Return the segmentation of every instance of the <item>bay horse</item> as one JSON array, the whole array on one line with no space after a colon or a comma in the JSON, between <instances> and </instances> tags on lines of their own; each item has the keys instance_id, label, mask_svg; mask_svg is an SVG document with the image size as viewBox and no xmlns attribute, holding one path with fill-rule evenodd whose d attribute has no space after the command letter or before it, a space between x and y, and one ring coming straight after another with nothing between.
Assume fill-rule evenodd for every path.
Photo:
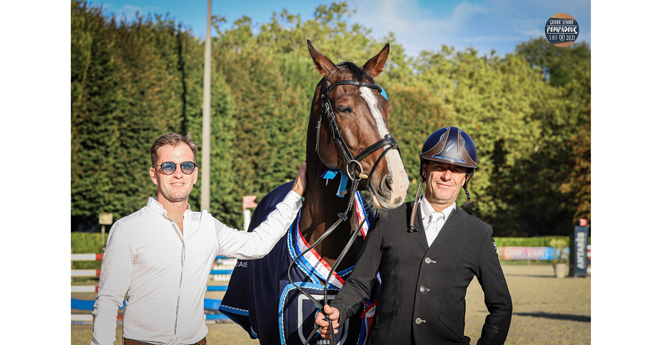
<instances>
[{"instance_id":1,"label":"bay horse","mask_svg":"<svg viewBox=\"0 0 660 345\"><path fill-rule=\"evenodd\" d=\"M311 108L306 142L307 186L299 214L289 231L263 259L237 262L220 310L242 326L252 338L258 338L261 344L305 344L324 344L328 342L315 335L314 318L320 304L314 300L324 297L326 302L340 289L355 262L372 216L371 207L384 210L396 208L404 202L409 182L395 141L388 131L389 104L382 88L374 83L374 78L381 73L389 53L389 44L360 67L348 61L337 65L313 47L307 39L308 50L315 68L323 77L316 87ZM258 226L292 187L290 182L273 190L260 201L252 218L248 232ZM340 343L364 341L368 330L365 321L357 315L342 326L338 335ZM371 196L368 203L363 200L360 190L367 190Z\"/></svg>"}]
</instances>

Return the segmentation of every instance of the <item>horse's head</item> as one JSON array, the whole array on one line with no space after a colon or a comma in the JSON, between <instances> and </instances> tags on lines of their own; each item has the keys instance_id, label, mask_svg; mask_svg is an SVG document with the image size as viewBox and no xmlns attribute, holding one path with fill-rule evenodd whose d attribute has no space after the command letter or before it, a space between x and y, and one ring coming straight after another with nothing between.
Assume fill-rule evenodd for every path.
<instances>
[{"instance_id":1,"label":"horse's head","mask_svg":"<svg viewBox=\"0 0 660 345\"><path fill-rule=\"evenodd\" d=\"M362 187L368 189L372 195L374 206L385 209L396 208L404 202L409 182L395 141L389 133L388 127L389 103L381 93L382 89L374 83L373 79L381 73L389 52L389 43L361 68L350 62L344 62L336 65L328 58L316 50L308 39L308 48L315 67L324 77L316 88L311 113L309 135L314 135L316 139L307 142L315 142L316 148L308 146L308 150L315 149L320 159L327 167L348 173L352 177L360 176L366 180L361 181Z\"/></svg>"}]
</instances>

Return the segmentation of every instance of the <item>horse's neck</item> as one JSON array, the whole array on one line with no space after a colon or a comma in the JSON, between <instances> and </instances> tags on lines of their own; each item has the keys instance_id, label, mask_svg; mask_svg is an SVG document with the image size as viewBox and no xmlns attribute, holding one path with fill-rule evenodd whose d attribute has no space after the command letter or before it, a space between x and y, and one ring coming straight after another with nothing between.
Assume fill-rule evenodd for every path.
<instances>
[{"instance_id":1,"label":"horse's neck","mask_svg":"<svg viewBox=\"0 0 660 345\"><path fill-rule=\"evenodd\" d=\"M309 243L316 241L321 236L339 219L338 214L346 211L350 197L347 193L342 199L336 195L340 182L339 176L332 180L328 180L326 186L326 180L319 177L322 173L318 173L315 179L308 178L308 183L305 194L305 201L302 206L300 224L302 234ZM338 237L342 230L349 231L350 227L347 220L339 224L336 230L325 240ZM352 216L353 211L349 213L348 217Z\"/></svg>"},{"instance_id":2,"label":"horse's neck","mask_svg":"<svg viewBox=\"0 0 660 345\"><path fill-rule=\"evenodd\" d=\"M323 172L318 169L312 169L312 173L307 176L307 186L305 194L305 201L301 210L300 229L303 236L311 245L338 221L338 214L346 211L350 197L347 193L342 199L336 195L340 182L339 176L329 181L326 187L326 181L319 177ZM349 219L340 223L332 233L314 248L321 257L330 265L334 264L350 237L355 210L351 209L348 215ZM354 264L357 253L353 250L348 253L337 269L340 270L349 267Z\"/></svg>"}]
</instances>

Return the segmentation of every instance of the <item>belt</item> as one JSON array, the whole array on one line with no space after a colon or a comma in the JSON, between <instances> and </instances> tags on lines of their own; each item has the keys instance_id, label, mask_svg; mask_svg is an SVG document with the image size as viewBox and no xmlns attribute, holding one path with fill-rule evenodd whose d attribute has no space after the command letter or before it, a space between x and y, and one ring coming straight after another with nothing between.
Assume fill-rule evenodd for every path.
<instances>
[{"instance_id":1,"label":"belt","mask_svg":"<svg viewBox=\"0 0 660 345\"><path fill-rule=\"evenodd\" d=\"M130 339L126 338L123 338L123 344L126 345L152 345L152 344L140 341ZM206 338L204 336L204 338L193 344L190 345L203 345L207 344Z\"/></svg>"}]
</instances>

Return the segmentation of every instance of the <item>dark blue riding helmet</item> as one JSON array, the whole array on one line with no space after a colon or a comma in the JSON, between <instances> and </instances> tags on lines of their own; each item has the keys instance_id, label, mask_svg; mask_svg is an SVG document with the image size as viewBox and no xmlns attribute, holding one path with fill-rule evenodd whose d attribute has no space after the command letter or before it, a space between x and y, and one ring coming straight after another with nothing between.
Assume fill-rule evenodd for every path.
<instances>
[{"instance_id":1,"label":"dark blue riding helmet","mask_svg":"<svg viewBox=\"0 0 660 345\"><path fill-rule=\"evenodd\" d=\"M420 156L420 160L430 160L447 163L473 169L477 169L477 152L476 147L472 139L467 133L456 127L446 127L436 131L429 136L423 145Z\"/></svg>"}]
</instances>

